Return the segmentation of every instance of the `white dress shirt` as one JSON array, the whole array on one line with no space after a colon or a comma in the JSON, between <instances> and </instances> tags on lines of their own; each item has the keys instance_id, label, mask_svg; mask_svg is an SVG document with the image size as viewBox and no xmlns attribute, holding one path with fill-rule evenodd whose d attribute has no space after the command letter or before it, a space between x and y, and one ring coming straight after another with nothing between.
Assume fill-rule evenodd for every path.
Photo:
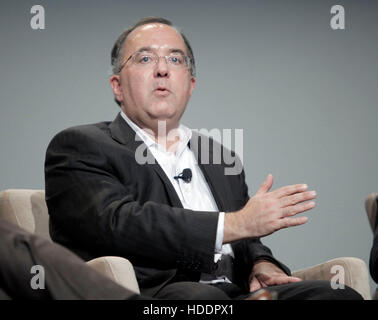
<instances>
[{"instance_id":1,"label":"white dress shirt","mask_svg":"<svg viewBox=\"0 0 378 320\"><path fill-rule=\"evenodd\" d=\"M154 139L127 117L125 113L121 111L121 115L130 127L135 131L145 144L165 173L175 190L184 208L197 211L219 211L212 194L193 153L188 146L188 142L190 141L192 134L191 130L182 124L179 125L178 132L179 141L175 153L166 150L164 146L156 143ZM215 246L214 263L221 259L222 254L228 254L234 257L232 249L230 244L222 245L223 241L224 223L224 212L220 212L219 214L216 241ZM179 175L186 168L190 168L192 172L192 179L190 183L186 183L181 179L174 179L174 177ZM219 282L223 281L230 282L225 276L211 281L200 281L203 282Z\"/></svg>"}]
</instances>

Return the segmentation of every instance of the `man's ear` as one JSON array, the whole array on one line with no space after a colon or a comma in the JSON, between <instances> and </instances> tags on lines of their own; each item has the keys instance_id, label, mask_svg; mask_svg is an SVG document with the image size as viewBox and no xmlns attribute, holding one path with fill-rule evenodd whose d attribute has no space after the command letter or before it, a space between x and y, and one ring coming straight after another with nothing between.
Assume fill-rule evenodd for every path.
<instances>
[{"instance_id":1,"label":"man's ear","mask_svg":"<svg viewBox=\"0 0 378 320\"><path fill-rule=\"evenodd\" d=\"M190 95L192 95L192 93L195 87L196 81L196 77L192 76L191 75L190 84Z\"/></svg>"},{"instance_id":2,"label":"man's ear","mask_svg":"<svg viewBox=\"0 0 378 320\"><path fill-rule=\"evenodd\" d=\"M118 75L112 75L110 78L110 84L112 88L116 100L121 101L119 102L123 101L122 89L120 81L120 76Z\"/></svg>"}]
</instances>

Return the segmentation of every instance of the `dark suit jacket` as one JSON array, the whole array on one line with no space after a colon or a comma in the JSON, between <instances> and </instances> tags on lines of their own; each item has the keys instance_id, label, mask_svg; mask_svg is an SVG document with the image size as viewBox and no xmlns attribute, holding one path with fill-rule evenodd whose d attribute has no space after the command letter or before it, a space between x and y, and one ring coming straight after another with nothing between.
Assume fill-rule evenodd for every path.
<instances>
[{"instance_id":1,"label":"dark suit jacket","mask_svg":"<svg viewBox=\"0 0 378 320\"><path fill-rule=\"evenodd\" d=\"M135 133L119 114L113 122L105 122L66 129L55 136L47 149L45 167L46 199L50 217L50 231L52 239L69 248L86 260L103 255L116 255L126 257L134 265L141 292L151 296L168 281L189 280L198 281L201 272L211 273L218 267L214 262L214 253L218 216L219 212L200 212L184 209L173 187L162 169L157 163L141 165L135 160L135 150L143 143L135 140ZM215 164L199 164L220 211L230 212L241 209L249 198L243 170L239 175L224 175L225 163ZM256 259L265 258L275 263L288 273L288 269L273 258L270 250L261 243L259 238L233 242L235 282L248 291L248 276ZM194 134L191 142L198 138L193 151L200 159L201 136ZM213 159L212 155L214 150L221 150L211 145L209 159ZM221 152L229 152L222 148Z\"/></svg>"}]
</instances>

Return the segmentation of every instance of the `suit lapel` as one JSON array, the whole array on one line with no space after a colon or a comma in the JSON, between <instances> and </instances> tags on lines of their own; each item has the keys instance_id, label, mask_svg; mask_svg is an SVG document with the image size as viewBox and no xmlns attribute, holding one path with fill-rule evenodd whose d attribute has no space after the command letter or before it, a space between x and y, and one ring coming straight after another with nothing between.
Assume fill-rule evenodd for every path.
<instances>
[{"instance_id":1,"label":"suit lapel","mask_svg":"<svg viewBox=\"0 0 378 320\"><path fill-rule=\"evenodd\" d=\"M173 207L178 207L183 208L182 204L174 188L163 170L146 146L140 139L136 139L136 134L134 130L129 126L119 113L113 122L109 125L110 133L113 139L122 144L127 148L135 155L137 148L143 144L148 154L148 159L153 159L155 163L149 164L145 164L143 165L151 166L160 178L164 185L166 189L168 195Z\"/></svg>"},{"instance_id":2,"label":"suit lapel","mask_svg":"<svg viewBox=\"0 0 378 320\"><path fill-rule=\"evenodd\" d=\"M225 189L223 186L224 181L222 179L224 172L223 173L224 168L220 165L216 165L212 163L213 155L213 144L211 138L208 143L209 147L208 154L209 152L208 164L203 164L201 160L201 137L198 133L193 132L192 138L190 143L190 147L194 154L197 160L199 166L202 172L211 191L219 211L226 211L226 205L225 200L226 198ZM203 152L207 152L205 149Z\"/></svg>"}]
</instances>

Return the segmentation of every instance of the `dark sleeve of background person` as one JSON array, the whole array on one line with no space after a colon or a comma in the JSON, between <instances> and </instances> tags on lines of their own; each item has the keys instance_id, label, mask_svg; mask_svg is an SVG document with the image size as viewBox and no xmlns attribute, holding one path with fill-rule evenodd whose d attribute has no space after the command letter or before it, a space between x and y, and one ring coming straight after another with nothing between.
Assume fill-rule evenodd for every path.
<instances>
[{"instance_id":1,"label":"dark sleeve of background person","mask_svg":"<svg viewBox=\"0 0 378 320\"><path fill-rule=\"evenodd\" d=\"M376 211L376 216L375 227L373 244L371 250L370 255L370 259L369 263L370 273L375 282L378 283L378 217L377 219L378 212L377 213ZM377 203L378 201L378 196L376 199ZM378 211L378 206L377 207L377 211Z\"/></svg>"},{"instance_id":2,"label":"dark sleeve of background person","mask_svg":"<svg viewBox=\"0 0 378 320\"><path fill-rule=\"evenodd\" d=\"M106 300L139 299L139 295L117 284L86 265L84 261L65 248L48 240L30 233L21 229L17 226L1 220L0 221L0 298L5 299L52 300ZM31 273L31 268L36 265L43 266L45 280L44 289L32 289L31 280L38 273Z\"/></svg>"}]
</instances>

